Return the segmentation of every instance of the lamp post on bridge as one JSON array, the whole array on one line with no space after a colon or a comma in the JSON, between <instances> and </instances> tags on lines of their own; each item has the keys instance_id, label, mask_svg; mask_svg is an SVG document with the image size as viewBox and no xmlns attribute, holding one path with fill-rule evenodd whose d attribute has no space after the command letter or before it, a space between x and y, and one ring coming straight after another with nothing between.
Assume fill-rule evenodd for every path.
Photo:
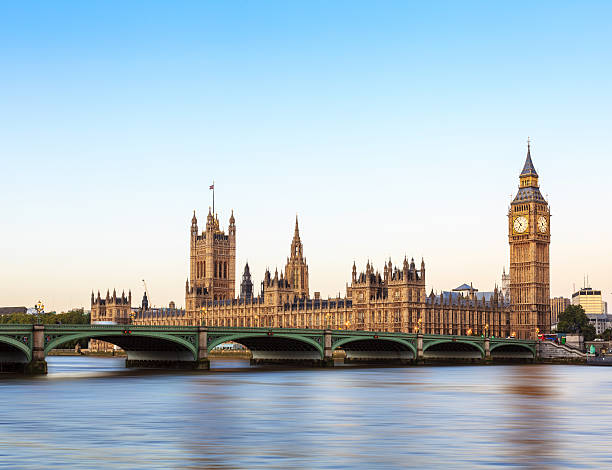
<instances>
[{"instance_id":1,"label":"lamp post on bridge","mask_svg":"<svg viewBox=\"0 0 612 470\"><path fill-rule=\"evenodd\" d=\"M422 327L422 317L419 317L417 321L417 323L414 327L415 333L419 333Z\"/></svg>"},{"instance_id":2,"label":"lamp post on bridge","mask_svg":"<svg viewBox=\"0 0 612 470\"><path fill-rule=\"evenodd\" d=\"M41 315L44 314L44 304L40 300L35 304L34 308L35 310L36 324L41 324Z\"/></svg>"}]
</instances>

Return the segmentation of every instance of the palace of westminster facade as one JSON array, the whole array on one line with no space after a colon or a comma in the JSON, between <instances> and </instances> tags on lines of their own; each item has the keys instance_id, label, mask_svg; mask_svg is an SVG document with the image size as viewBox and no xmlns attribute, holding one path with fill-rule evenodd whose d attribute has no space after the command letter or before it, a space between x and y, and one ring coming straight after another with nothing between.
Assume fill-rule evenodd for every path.
<instances>
[{"instance_id":1,"label":"palace of westminster facade","mask_svg":"<svg viewBox=\"0 0 612 470\"><path fill-rule=\"evenodd\" d=\"M169 308L149 308L146 294L140 307L131 307L131 294L119 296L115 293L91 298L92 322L109 321L124 323L158 325L199 325L244 327L321 328L428 333L432 334L513 336L534 339L538 332L550 332L549 269L550 219L549 206L539 191L538 176L533 165L528 144L527 157L520 178L519 189L508 211L508 233L510 249L509 289L504 292L496 287L493 292L482 294L468 286L438 295L426 292L426 272L424 260L417 266L413 260L404 259L400 266L394 266L390 260L383 265L382 273L368 263L361 273L353 263L351 280L344 297L321 299L318 293L310 297L308 265L304 256L297 218L289 256L283 271L272 273L266 270L259 295L255 295L248 264L244 267L239 296L235 295L236 273L236 227L233 212L230 218L227 234L221 228L217 216L209 210L204 231L200 232L194 211L190 233L190 274L185 286L185 309L177 309L172 302Z\"/></svg>"}]
</instances>

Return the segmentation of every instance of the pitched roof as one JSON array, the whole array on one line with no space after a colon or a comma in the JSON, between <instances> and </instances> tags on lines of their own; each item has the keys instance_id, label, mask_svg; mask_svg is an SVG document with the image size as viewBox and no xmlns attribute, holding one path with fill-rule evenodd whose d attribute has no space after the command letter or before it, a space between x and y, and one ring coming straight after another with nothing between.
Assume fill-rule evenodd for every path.
<instances>
[{"instance_id":1,"label":"pitched roof","mask_svg":"<svg viewBox=\"0 0 612 470\"><path fill-rule=\"evenodd\" d=\"M454 291L471 290L472 290L472 287L466 283L463 284L459 286L452 290Z\"/></svg>"}]
</instances>

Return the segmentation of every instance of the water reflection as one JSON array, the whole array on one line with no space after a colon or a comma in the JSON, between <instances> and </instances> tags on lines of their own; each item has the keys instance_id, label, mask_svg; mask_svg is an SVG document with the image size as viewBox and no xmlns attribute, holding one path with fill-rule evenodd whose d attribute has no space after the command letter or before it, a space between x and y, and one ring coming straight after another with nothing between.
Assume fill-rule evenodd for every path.
<instances>
[{"instance_id":1,"label":"water reflection","mask_svg":"<svg viewBox=\"0 0 612 470\"><path fill-rule=\"evenodd\" d=\"M79 467L124 469L176 468L465 468L609 468L612 463L609 441L611 411L607 401L612 392L612 376L606 368L559 366L530 366L303 369L293 370L248 369L247 361L226 361L213 364L218 370L206 373L137 371L124 369L124 359L51 357L48 378L0 380L0 468Z\"/></svg>"},{"instance_id":2,"label":"water reflection","mask_svg":"<svg viewBox=\"0 0 612 470\"><path fill-rule=\"evenodd\" d=\"M553 367L545 365L539 366L529 366L511 368L508 378L509 382L506 388L508 399L509 412L505 426L501 423L501 440L508 443L507 453L509 461L514 462L524 468L537 469L546 469L559 468L559 462L557 458L557 440L554 435L555 429L558 425L556 414L551 402L552 393L558 386L556 377L552 372Z\"/></svg>"}]
</instances>

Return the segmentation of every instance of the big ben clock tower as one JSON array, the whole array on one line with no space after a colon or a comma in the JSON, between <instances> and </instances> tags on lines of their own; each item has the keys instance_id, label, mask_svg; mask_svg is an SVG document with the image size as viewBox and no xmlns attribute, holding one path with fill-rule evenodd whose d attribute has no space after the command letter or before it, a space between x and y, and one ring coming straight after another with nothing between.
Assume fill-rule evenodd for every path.
<instances>
[{"instance_id":1,"label":"big ben clock tower","mask_svg":"<svg viewBox=\"0 0 612 470\"><path fill-rule=\"evenodd\" d=\"M518 338L527 339L536 339L538 332L546 333L550 332L550 285L549 262L550 228L550 215L548 203L540 193L537 174L530 155L530 144L528 140L527 156L520 178L519 190L511 204L508 216L510 254L510 280L511 328Z\"/></svg>"}]
</instances>

